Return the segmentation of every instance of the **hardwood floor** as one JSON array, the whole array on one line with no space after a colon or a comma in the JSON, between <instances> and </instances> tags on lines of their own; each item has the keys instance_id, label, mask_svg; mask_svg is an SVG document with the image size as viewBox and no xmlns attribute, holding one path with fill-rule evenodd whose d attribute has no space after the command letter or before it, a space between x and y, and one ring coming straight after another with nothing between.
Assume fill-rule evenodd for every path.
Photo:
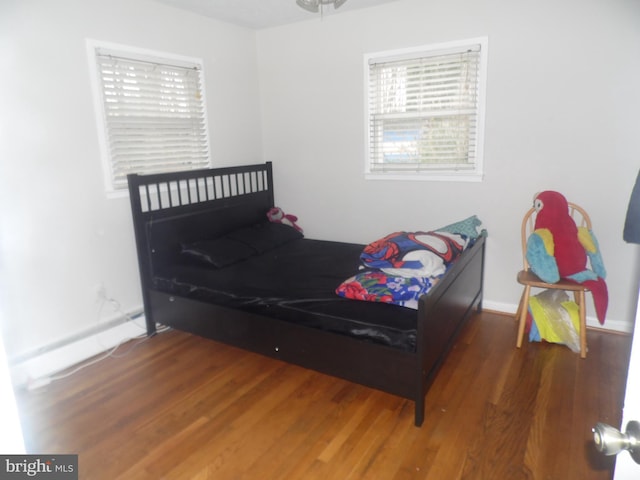
<instances>
[{"instance_id":1,"label":"hardwood floor","mask_svg":"<svg viewBox=\"0 0 640 480\"><path fill-rule=\"evenodd\" d=\"M121 358L110 358L41 389L16 392L29 453L78 453L80 479L341 479L427 479L434 480L471 479L601 480L612 477L613 460L594 451L590 429L598 420L619 426L631 337L595 331L588 331L589 353L585 360L561 345L525 344L521 350L515 349L516 323L512 317L487 312L474 316L451 353L427 395L426 421L420 429L413 425L413 403L394 396L173 330L145 341Z\"/></svg>"}]
</instances>

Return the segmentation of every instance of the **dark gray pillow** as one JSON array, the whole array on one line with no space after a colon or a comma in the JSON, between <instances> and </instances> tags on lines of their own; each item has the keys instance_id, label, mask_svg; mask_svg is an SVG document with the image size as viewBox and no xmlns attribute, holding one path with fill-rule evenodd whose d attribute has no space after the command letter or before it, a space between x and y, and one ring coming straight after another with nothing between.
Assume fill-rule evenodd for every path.
<instances>
[{"instance_id":1,"label":"dark gray pillow","mask_svg":"<svg viewBox=\"0 0 640 480\"><path fill-rule=\"evenodd\" d=\"M193 242L182 246L181 254L185 257L199 264L203 264L207 266L212 266L216 268L222 268L244 260L256 254L256 250L241 242L230 238L223 237L216 239Z\"/></svg>"},{"instance_id":2,"label":"dark gray pillow","mask_svg":"<svg viewBox=\"0 0 640 480\"><path fill-rule=\"evenodd\" d=\"M242 243L252 248L259 253L264 253L268 251L292 241L303 238L303 234L294 228L284 224L268 222L264 222L248 227L242 228L227 234L224 238L232 239Z\"/></svg>"}]
</instances>

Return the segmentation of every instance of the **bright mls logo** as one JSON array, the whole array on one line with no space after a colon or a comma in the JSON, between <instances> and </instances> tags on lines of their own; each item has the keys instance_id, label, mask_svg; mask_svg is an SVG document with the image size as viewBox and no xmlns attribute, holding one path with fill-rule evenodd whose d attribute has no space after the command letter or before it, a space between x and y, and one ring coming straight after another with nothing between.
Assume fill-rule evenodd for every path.
<instances>
[{"instance_id":1,"label":"bright mls logo","mask_svg":"<svg viewBox=\"0 0 640 480\"><path fill-rule=\"evenodd\" d=\"M51 480L78 480L78 455L0 455L0 480L38 479L45 478Z\"/></svg>"}]
</instances>

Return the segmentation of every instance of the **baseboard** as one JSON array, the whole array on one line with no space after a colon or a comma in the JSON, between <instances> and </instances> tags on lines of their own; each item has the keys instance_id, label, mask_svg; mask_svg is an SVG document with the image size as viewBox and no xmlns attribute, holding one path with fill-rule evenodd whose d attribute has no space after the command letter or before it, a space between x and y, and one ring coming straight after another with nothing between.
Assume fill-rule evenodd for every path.
<instances>
[{"instance_id":1,"label":"baseboard","mask_svg":"<svg viewBox=\"0 0 640 480\"><path fill-rule=\"evenodd\" d=\"M98 331L92 331L87 334L70 336L71 341L67 340L39 349L35 355L23 355L18 359L12 359L9 365L12 383L15 388L27 387L31 388L48 383L53 375L66 369L107 351L122 343L146 333L144 326L144 317L138 317L134 320L121 321L114 325L109 325L107 329Z\"/></svg>"},{"instance_id":2,"label":"baseboard","mask_svg":"<svg viewBox=\"0 0 640 480\"><path fill-rule=\"evenodd\" d=\"M627 322L614 319L606 319L605 325L601 325L596 317L587 316L587 327L596 328L600 330L606 330L618 333L632 333L632 325ZM515 315L517 308L517 304L510 304L498 302L487 301L483 300L483 309L492 310L498 312Z\"/></svg>"}]
</instances>

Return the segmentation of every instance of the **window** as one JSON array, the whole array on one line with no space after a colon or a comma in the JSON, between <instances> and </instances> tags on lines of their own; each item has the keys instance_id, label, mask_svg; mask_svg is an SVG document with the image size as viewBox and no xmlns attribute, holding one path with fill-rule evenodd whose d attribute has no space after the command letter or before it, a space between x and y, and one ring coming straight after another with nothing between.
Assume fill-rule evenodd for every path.
<instances>
[{"instance_id":1,"label":"window","mask_svg":"<svg viewBox=\"0 0 640 480\"><path fill-rule=\"evenodd\" d=\"M484 115L484 95L486 76L487 38L484 38L407 50L366 55L368 152L366 178L401 179L460 180L480 181L482 177L482 151Z\"/></svg>"},{"instance_id":2,"label":"window","mask_svg":"<svg viewBox=\"0 0 640 480\"><path fill-rule=\"evenodd\" d=\"M94 65L94 89L100 125L99 130L103 153L103 166L108 192L126 191L128 173L145 174L210 167L203 85L202 61L126 47L103 44L88 41L90 60Z\"/></svg>"}]
</instances>

